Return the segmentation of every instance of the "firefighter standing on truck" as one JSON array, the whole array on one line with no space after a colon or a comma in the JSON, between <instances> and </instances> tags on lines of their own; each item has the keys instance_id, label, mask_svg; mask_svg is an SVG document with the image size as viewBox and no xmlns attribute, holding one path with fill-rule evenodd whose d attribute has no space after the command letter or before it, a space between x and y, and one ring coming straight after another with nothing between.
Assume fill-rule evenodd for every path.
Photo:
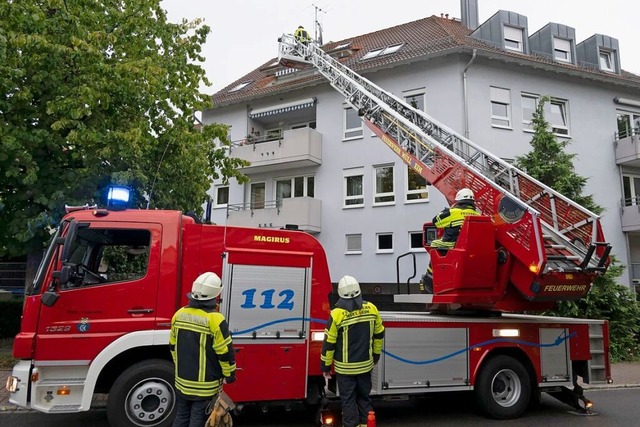
<instances>
[{"instance_id":1,"label":"firefighter standing on truck","mask_svg":"<svg viewBox=\"0 0 640 427\"><path fill-rule=\"evenodd\" d=\"M207 272L199 276L193 283L191 292L186 295L189 300L188 305L178 310L172 318L169 343L171 353L175 366L175 380L177 411L173 427L203 427L208 418L207 409L213 398L221 391L223 383L228 384L235 381L235 359L232 341L227 323L223 315L217 311L218 299L222 289L221 279L214 272Z\"/></svg>"},{"instance_id":2,"label":"firefighter standing on truck","mask_svg":"<svg viewBox=\"0 0 640 427\"><path fill-rule=\"evenodd\" d=\"M449 208L445 208L432 219L432 224L443 231L442 237L431 242L431 248L437 249L445 251L454 248L460 232L465 217L479 215L475 205L475 197L473 191L468 188L463 188L456 193L454 204ZM431 261L430 260L426 273L423 277L421 283L421 288L424 293L433 293L433 277Z\"/></svg>"},{"instance_id":3,"label":"firefighter standing on truck","mask_svg":"<svg viewBox=\"0 0 640 427\"><path fill-rule=\"evenodd\" d=\"M321 356L321 369L325 377L329 379L332 364L337 375L337 382L341 400L344 427L366 426L368 413L373 410L370 396L371 386L371 371L379 359L383 347L384 329L380 315L375 305L362 299L361 290L358 282L353 276L344 276L338 283L337 291L340 298L331 312L326 326Z\"/></svg>"}]
</instances>

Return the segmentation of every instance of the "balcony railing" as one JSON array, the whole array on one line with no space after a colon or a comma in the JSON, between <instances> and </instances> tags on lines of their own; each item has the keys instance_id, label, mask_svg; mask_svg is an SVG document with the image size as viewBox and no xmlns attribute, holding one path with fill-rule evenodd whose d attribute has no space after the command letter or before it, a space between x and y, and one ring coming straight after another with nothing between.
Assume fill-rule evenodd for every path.
<instances>
[{"instance_id":1,"label":"balcony railing","mask_svg":"<svg viewBox=\"0 0 640 427\"><path fill-rule=\"evenodd\" d=\"M295 197L268 201L229 205L227 209L227 225L231 225L252 227L283 228L292 226L296 226L300 230L312 233L319 233L321 230L321 200L310 197Z\"/></svg>"},{"instance_id":2,"label":"balcony railing","mask_svg":"<svg viewBox=\"0 0 640 427\"><path fill-rule=\"evenodd\" d=\"M286 130L281 133L274 133L258 137L254 137L232 142L231 156L249 161L251 165L241 169L245 173L259 173L277 170L322 165L322 135L314 129L308 128Z\"/></svg>"},{"instance_id":3,"label":"balcony railing","mask_svg":"<svg viewBox=\"0 0 640 427\"><path fill-rule=\"evenodd\" d=\"M635 127L623 132L616 132L614 136L616 163L620 165L625 165L629 166L640 167L640 127Z\"/></svg>"},{"instance_id":4,"label":"balcony railing","mask_svg":"<svg viewBox=\"0 0 640 427\"><path fill-rule=\"evenodd\" d=\"M630 198L622 199L621 203L622 207L621 213L622 217L621 219L622 227L622 232L640 231L640 197L634 197Z\"/></svg>"}]
</instances>

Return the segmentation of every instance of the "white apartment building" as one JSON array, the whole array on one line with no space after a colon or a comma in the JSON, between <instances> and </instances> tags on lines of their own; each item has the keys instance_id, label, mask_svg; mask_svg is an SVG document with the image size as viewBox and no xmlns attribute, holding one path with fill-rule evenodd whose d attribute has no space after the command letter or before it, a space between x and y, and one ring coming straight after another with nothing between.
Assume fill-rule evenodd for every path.
<instances>
[{"instance_id":1,"label":"white apartment building","mask_svg":"<svg viewBox=\"0 0 640 427\"><path fill-rule=\"evenodd\" d=\"M476 0L462 0L462 18L430 17L323 45L325 51L379 86L395 94L496 155L510 160L531 150L531 118L540 96L550 96L545 115L558 139L570 141L566 151L576 154L574 165L577 173L588 178L584 194L593 194L595 202L606 209L602 216L605 235L619 261L629 267L620 282L629 285L640 276L640 76L621 70L618 40L598 33L584 40L575 39L575 28L552 22L539 29L528 29L527 17L514 12L501 10L479 26ZM274 57L213 95L214 108L203 112L203 122L230 124L231 156L249 160L252 164L242 170L252 180L245 185L212 183L212 221L222 224L277 228L294 226L317 237L326 250L333 282L348 273L367 285L405 283L412 274L415 255L417 282L428 264L428 255L421 245L422 226L447 205L445 199L368 130L342 97L313 68L293 69L282 67Z\"/></svg>"}]
</instances>

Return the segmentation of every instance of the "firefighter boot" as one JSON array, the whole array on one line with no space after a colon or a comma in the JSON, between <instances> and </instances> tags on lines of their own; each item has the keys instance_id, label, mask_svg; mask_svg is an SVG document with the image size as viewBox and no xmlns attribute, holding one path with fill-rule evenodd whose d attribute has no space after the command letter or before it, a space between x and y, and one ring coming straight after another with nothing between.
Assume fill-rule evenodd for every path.
<instances>
[{"instance_id":1,"label":"firefighter boot","mask_svg":"<svg viewBox=\"0 0 640 427\"><path fill-rule=\"evenodd\" d=\"M422 277L420 283L419 288L422 293L431 294L433 293L433 279L432 275L427 272Z\"/></svg>"}]
</instances>

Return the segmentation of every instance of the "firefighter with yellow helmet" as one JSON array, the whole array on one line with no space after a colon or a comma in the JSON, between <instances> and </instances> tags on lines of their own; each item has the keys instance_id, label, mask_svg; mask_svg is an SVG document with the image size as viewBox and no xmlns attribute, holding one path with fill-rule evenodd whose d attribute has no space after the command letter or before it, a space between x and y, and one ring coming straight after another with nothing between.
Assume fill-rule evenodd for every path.
<instances>
[{"instance_id":1,"label":"firefighter with yellow helmet","mask_svg":"<svg viewBox=\"0 0 640 427\"><path fill-rule=\"evenodd\" d=\"M330 377L332 364L337 375L337 381L341 399L344 427L366 426L368 412L373 410L370 397L371 385L371 372L379 360L383 345L384 327L378 310L374 304L363 300L359 283L353 276L344 276L339 281L337 291L340 298L331 312L326 326L321 356L321 369L326 379Z\"/></svg>"}]
</instances>

